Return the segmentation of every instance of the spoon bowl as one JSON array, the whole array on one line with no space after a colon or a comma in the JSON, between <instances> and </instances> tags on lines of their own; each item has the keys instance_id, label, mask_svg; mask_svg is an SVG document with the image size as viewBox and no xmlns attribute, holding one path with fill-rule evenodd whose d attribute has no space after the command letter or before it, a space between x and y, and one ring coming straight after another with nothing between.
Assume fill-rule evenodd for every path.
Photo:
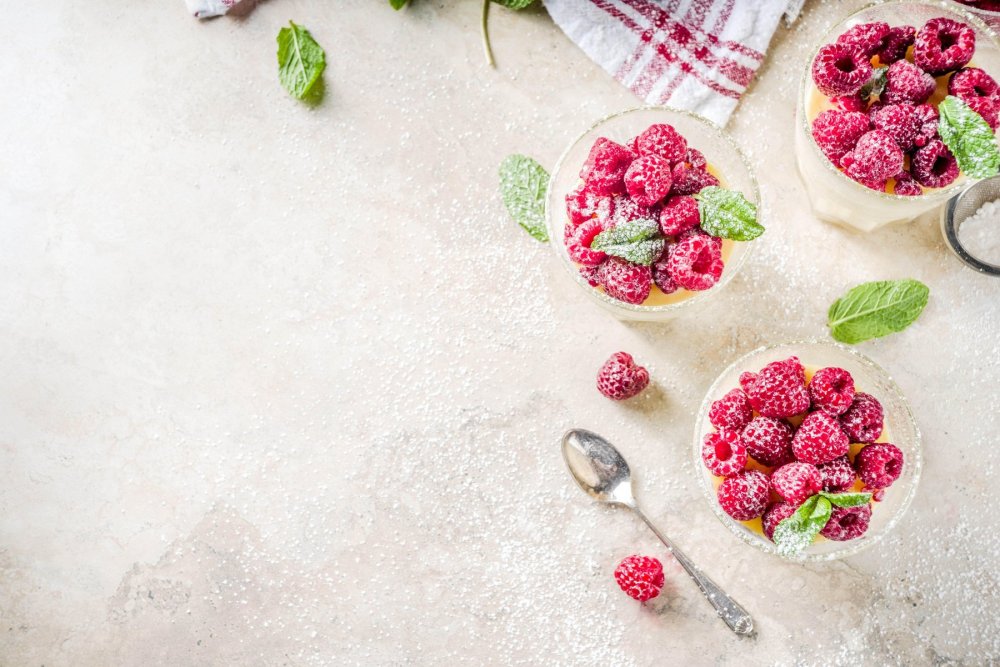
<instances>
[{"instance_id":1,"label":"spoon bowl","mask_svg":"<svg viewBox=\"0 0 1000 667\"><path fill-rule=\"evenodd\" d=\"M598 501L632 507L634 502L629 464L612 444L597 434L585 429L572 429L565 434L562 441L562 452L571 474L581 489Z\"/></svg>"}]
</instances>

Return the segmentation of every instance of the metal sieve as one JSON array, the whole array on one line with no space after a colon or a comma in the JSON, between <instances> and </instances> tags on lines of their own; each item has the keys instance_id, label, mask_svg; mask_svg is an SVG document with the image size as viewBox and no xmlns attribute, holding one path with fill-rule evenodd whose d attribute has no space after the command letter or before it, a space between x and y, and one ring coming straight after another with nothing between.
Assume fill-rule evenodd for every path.
<instances>
[{"instance_id":1,"label":"metal sieve","mask_svg":"<svg viewBox=\"0 0 1000 667\"><path fill-rule=\"evenodd\" d=\"M1000 266L973 256L961 243L959 236L960 227L969 217L975 214L982 205L988 202L1000 200L1000 175L973 184L958 195L950 199L942 209L941 218L942 233L949 248L968 266L984 274L1000 277Z\"/></svg>"}]
</instances>

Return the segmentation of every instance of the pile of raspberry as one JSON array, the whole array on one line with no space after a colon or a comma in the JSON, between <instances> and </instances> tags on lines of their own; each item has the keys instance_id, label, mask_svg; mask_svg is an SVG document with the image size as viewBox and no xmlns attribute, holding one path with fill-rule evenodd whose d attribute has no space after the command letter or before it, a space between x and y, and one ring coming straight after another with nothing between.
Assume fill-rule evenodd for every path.
<instances>
[{"instance_id":1,"label":"pile of raspberry","mask_svg":"<svg viewBox=\"0 0 1000 667\"><path fill-rule=\"evenodd\" d=\"M702 448L702 461L713 475L724 478L716 491L720 507L732 518L741 522L762 518L763 533L772 540L775 527L808 498L821 491L840 493L856 489L858 480L877 502L899 477L903 467L903 453L893 444L878 441L883 432L883 409L876 397L857 391L849 371L836 367L821 368L807 384L804 368L795 356L769 364L757 373L745 372L739 378L740 387L733 389L711 405L708 418L716 430L705 435ZM820 534L828 539L841 541L857 538L866 533L871 515L871 504L848 508L834 507L831 518ZM864 444L852 458L852 443Z\"/></svg>"},{"instance_id":2,"label":"pile of raspberry","mask_svg":"<svg viewBox=\"0 0 1000 667\"><path fill-rule=\"evenodd\" d=\"M582 185L566 196L567 223L563 239L570 258L580 266L580 272L593 287L602 287L610 297L632 304L642 304L649 296L654 285L667 295L681 289L694 291L707 290L719 281L723 271L722 240L701 230L698 202L693 196L705 187L718 185L719 181L708 171L705 157L696 149L689 147L683 136L669 124L653 124L625 146L602 136L596 140L580 173ZM650 266L632 263L590 247L597 235L618 225L640 219L655 221L667 241L661 254Z\"/></svg>"},{"instance_id":3,"label":"pile of raspberry","mask_svg":"<svg viewBox=\"0 0 1000 667\"><path fill-rule=\"evenodd\" d=\"M994 79L982 69L968 66L976 50L976 33L970 25L940 16L929 20L918 30L911 26L890 27L886 22L876 22L856 25L820 49L812 65L812 78L818 90L829 98L834 108L820 113L813 121L812 134L822 152L849 177L873 190L886 191L891 180L891 194L919 197L925 188L941 188L949 185L960 176L957 161L938 134L938 109L928 102L940 82L946 83L948 93L964 101L996 130L1000 116L1000 88ZM878 94L868 94L873 88L867 85L884 66L885 88Z\"/></svg>"}]
</instances>

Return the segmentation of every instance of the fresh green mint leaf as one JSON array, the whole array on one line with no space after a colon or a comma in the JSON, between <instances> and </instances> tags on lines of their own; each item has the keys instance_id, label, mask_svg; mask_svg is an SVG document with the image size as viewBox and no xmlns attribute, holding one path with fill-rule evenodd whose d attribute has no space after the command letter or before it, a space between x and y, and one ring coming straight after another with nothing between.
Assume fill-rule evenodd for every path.
<instances>
[{"instance_id":1,"label":"fresh green mint leaf","mask_svg":"<svg viewBox=\"0 0 1000 667\"><path fill-rule=\"evenodd\" d=\"M549 174L539 163L527 156L516 154L509 156L502 161L499 170L501 197L511 217L533 237L542 242L549 241L545 223L545 196L549 182Z\"/></svg>"},{"instance_id":2,"label":"fresh green mint leaf","mask_svg":"<svg viewBox=\"0 0 1000 667\"><path fill-rule=\"evenodd\" d=\"M389 0L389 4L396 10L399 10L407 4L408 0Z\"/></svg>"},{"instance_id":3,"label":"fresh green mint leaf","mask_svg":"<svg viewBox=\"0 0 1000 667\"><path fill-rule=\"evenodd\" d=\"M988 178L1000 173L1000 153L992 130L986 120L965 102L956 97L949 95L938 105L939 125L938 130L942 140L955 157L962 173L973 178Z\"/></svg>"},{"instance_id":4,"label":"fresh green mint leaf","mask_svg":"<svg viewBox=\"0 0 1000 667\"><path fill-rule=\"evenodd\" d=\"M659 233L659 224L655 220L642 218L619 224L613 228L602 232L596 236L590 247L639 265L651 265L662 254L665 247L666 241Z\"/></svg>"},{"instance_id":5,"label":"fresh green mint leaf","mask_svg":"<svg viewBox=\"0 0 1000 667\"><path fill-rule=\"evenodd\" d=\"M279 67L279 77L282 84L290 94L299 99L303 99L316 84L325 68L325 52L305 28L290 21L289 26L281 29L277 37L278 47L277 55Z\"/></svg>"},{"instance_id":6,"label":"fresh green mint leaf","mask_svg":"<svg viewBox=\"0 0 1000 667\"><path fill-rule=\"evenodd\" d=\"M867 492L830 493L825 491L817 494L830 501L834 506L845 508L867 505L871 500L872 494Z\"/></svg>"},{"instance_id":7,"label":"fresh green mint leaf","mask_svg":"<svg viewBox=\"0 0 1000 667\"><path fill-rule=\"evenodd\" d=\"M867 100L873 96L880 96L884 91L887 84L887 76L888 66L881 66L874 69L870 79L862 87L859 92L859 95L862 100Z\"/></svg>"},{"instance_id":8,"label":"fresh green mint leaf","mask_svg":"<svg viewBox=\"0 0 1000 667\"><path fill-rule=\"evenodd\" d=\"M750 241L760 236L766 230L757 221L757 207L741 193L716 186L708 186L694 196L699 202L701 228L708 234L737 241Z\"/></svg>"},{"instance_id":9,"label":"fresh green mint leaf","mask_svg":"<svg viewBox=\"0 0 1000 667\"><path fill-rule=\"evenodd\" d=\"M491 0L495 3L513 10L521 10L526 8L535 2L535 0Z\"/></svg>"},{"instance_id":10,"label":"fresh green mint leaf","mask_svg":"<svg viewBox=\"0 0 1000 667\"><path fill-rule=\"evenodd\" d=\"M832 512L832 505L830 500L820 494L816 494L807 499L793 514L780 522L776 527L773 534L773 540L777 547L779 554L786 556L794 556L808 547L826 524Z\"/></svg>"},{"instance_id":11,"label":"fresh green mint leaf","mask_svg":"<svg viewBox=\"0 0 1000 667\"><path fill-rule=\"evenodd\" d=\"M854 344L904 330L917 319L928 302L929 288L918 280L907 279L894 281L877 281L865 283L853 288L832 304L828 312L828 326L834 339L846 344Z\"/></svg>"}]
</instances>

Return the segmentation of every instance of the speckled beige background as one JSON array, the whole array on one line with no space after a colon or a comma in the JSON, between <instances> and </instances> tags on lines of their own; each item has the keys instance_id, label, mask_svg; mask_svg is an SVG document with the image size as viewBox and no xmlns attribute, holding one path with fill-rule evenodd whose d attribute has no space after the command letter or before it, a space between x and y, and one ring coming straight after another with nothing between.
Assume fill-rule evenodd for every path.
<instances>
[{"instance_id":1,"label":"speckled beige background","mask_svg":"<svg viewBox=\"0 0 1000 667\"><path fill-rule=\"evenodd\" d=\"M2 665L663 665L983 665L1000 660L996 493L1000 415L1000 282L973 274L947 254L933 220L862 237L818 223L809 212L792 156L793 99L806 50L819 31L860 2L812 2L793 30L780 29L766 65L730 126L762 175L768 230L746 270L700 316L665 325L620 324L581 298L552 253L510 223L497 197L496 164L510 152L527 152L551 166L568 141L599 116L636 104L632 96L585 58L538 8L517 15L498 8L490 19L499 69L485 68L477 39L478 3L420 0L400 14L375 1L267 0L246 18L198 23L173 2L63 1L8 4L2 13L0 197L0 656ZM826 566L789 565L748 549L719 524L699 493L687 459L694 411L715 374L736 356L768 341L823 335L827 304L857 281L909 276L930 284L933 299L919 322L902 335L859 346L891 372L910 398L925 439L925 479L907 517L879 551ZM592 427L618 443L638 472L638 492L657 522L758 618L759 638L740 642L716 619L689 580L670 562L665 596L644 608L620 594L610 574L618 559L634 551L663 555L651 534L628 515L595 507L572 485L559 458L558 437L571 424ZM328 52L325 101L314 109L290 99L277 84L273 37L289 17L308 26ZM650 367L657 388L629 405L611 404L592 388L596 367L620 348Z\"/></svg>"}]
</instances>

